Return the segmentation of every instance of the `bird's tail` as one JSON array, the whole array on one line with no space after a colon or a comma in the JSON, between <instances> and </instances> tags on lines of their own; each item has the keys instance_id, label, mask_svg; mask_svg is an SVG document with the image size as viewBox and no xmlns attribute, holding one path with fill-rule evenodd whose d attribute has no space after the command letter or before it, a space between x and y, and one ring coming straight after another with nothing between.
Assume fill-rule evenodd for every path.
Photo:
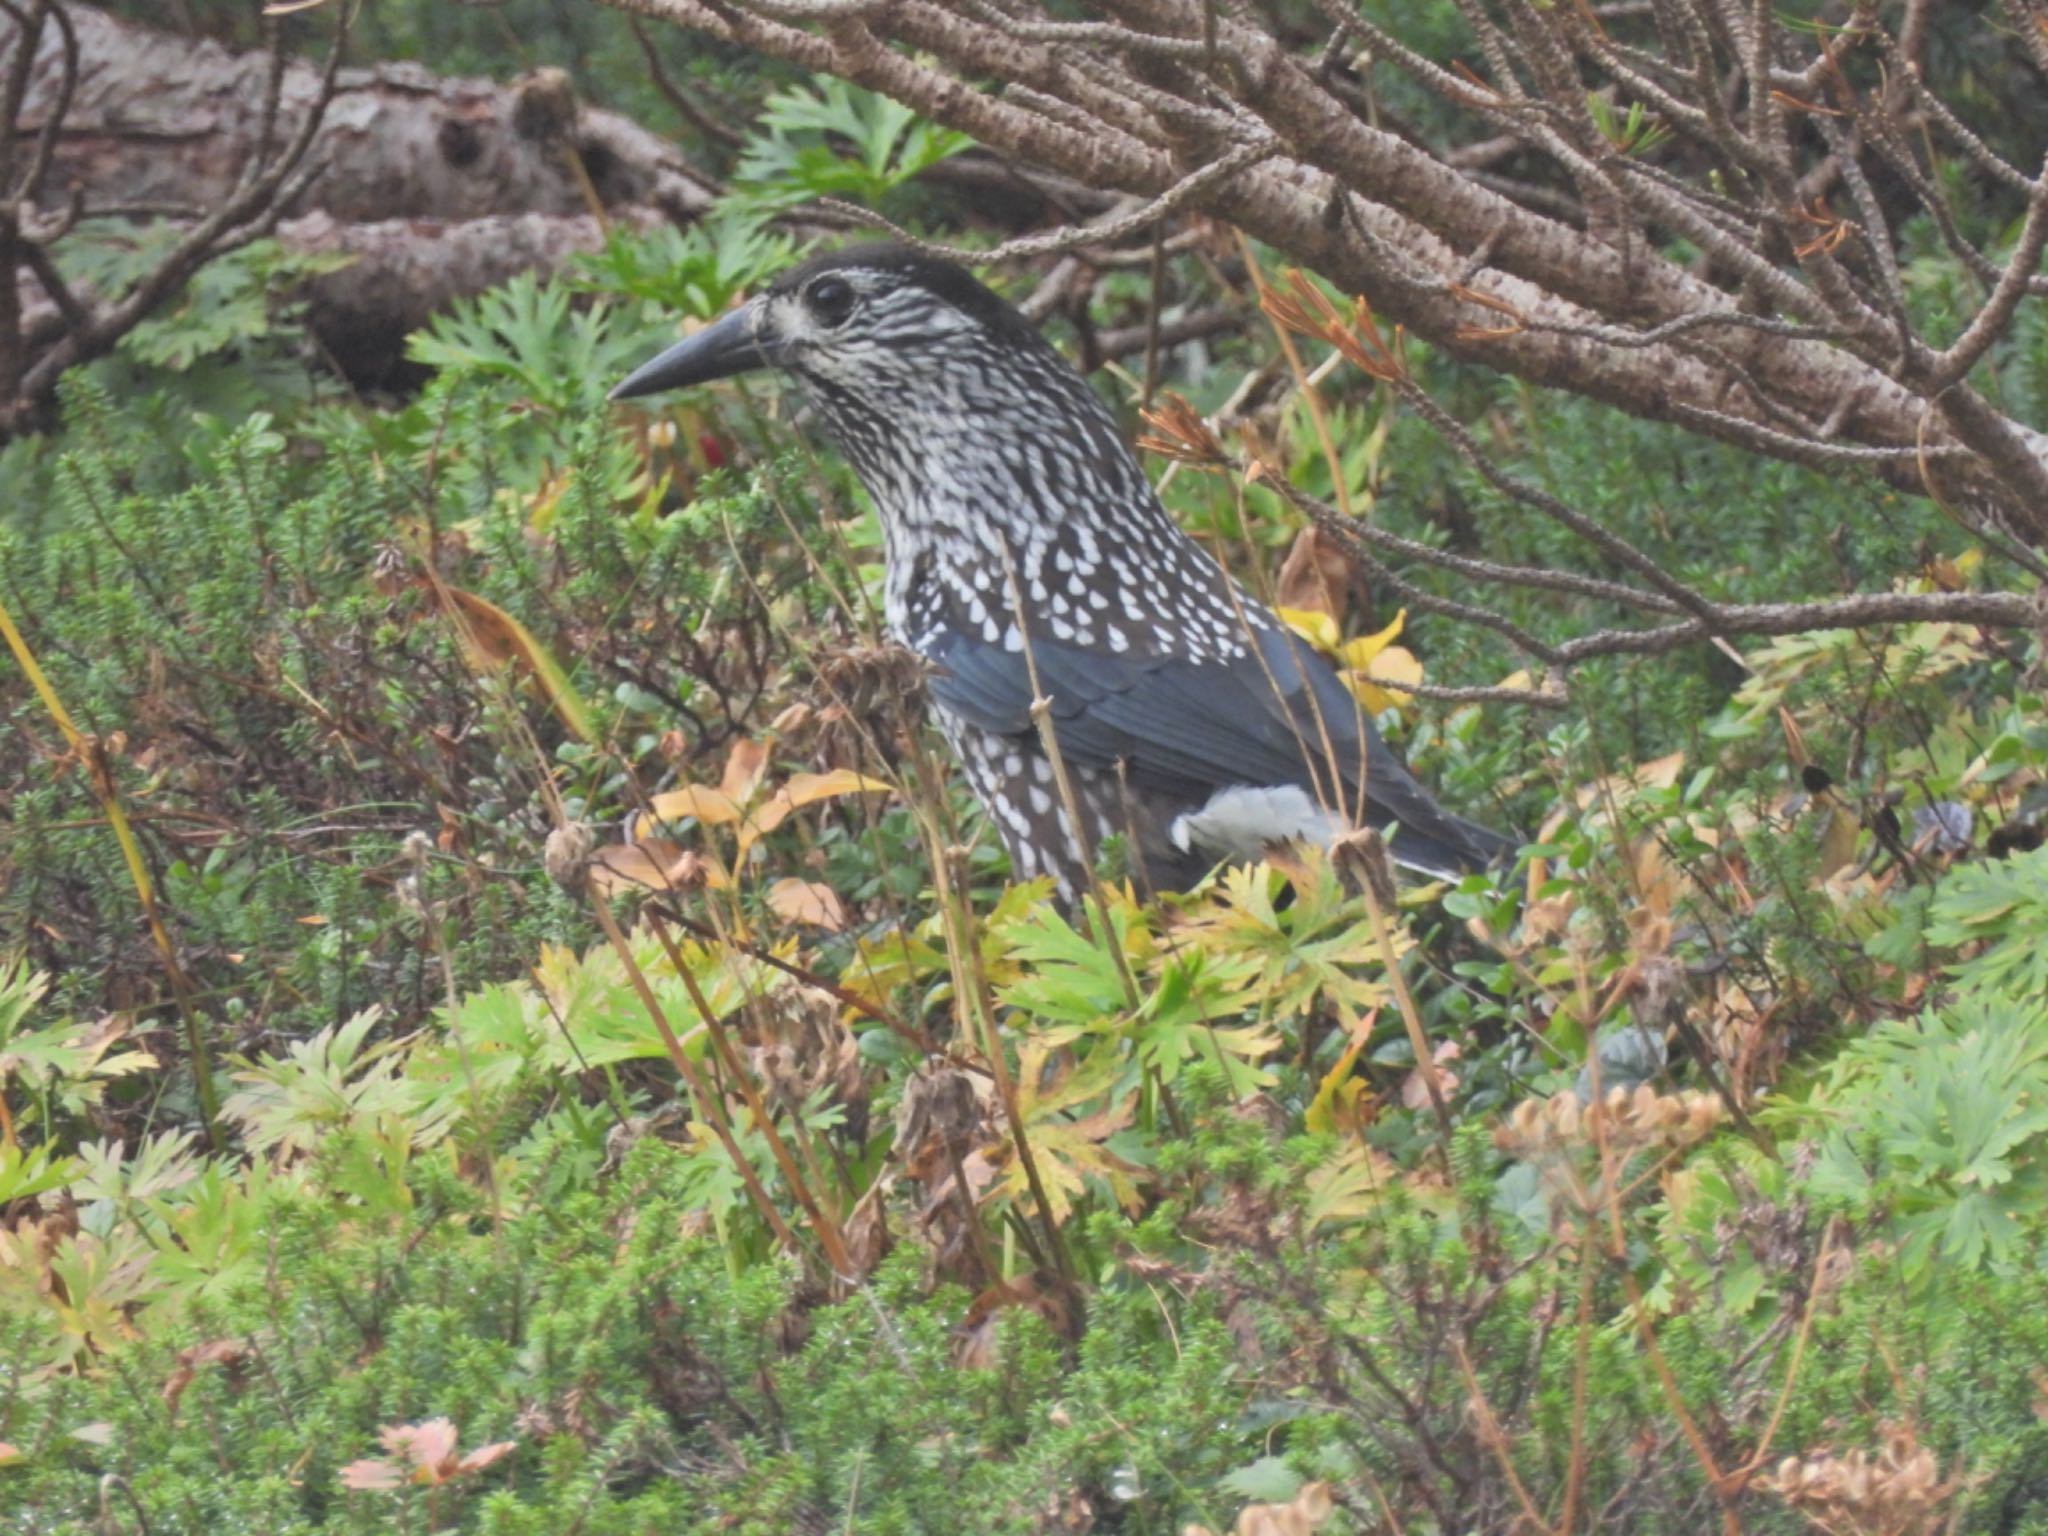
<instances>
[{"instance_id":1,"label":"bird's tail","mask_svg":"<svg viewBox=\"0 0 2048 1536\"><path fill-rule=\"evenodd\" d=\"M1404 815L1390 830L1387 853L1395 864L1438 878L1454 879L1485 870L1504 870L1511 866L1520 846L1520 840L1433 806L1427 816Z\"/></svg>"}]
</instances>

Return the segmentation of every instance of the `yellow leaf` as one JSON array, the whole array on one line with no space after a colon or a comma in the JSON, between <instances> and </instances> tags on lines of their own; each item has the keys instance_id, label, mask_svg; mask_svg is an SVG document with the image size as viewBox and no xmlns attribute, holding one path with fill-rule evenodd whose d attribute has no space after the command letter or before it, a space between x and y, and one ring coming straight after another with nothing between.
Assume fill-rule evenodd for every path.
<instances>
[{"instance_id":1,"label":"yellow leaf","mask_svg":"<svg viewBox=\"0 0 2048 1536\"><path fill-rule=\"evenodd\" d=\"M740 834L739 845L742 855L760 838L778 826L795 810L823 800L853 793L888 793L892 785L847 769L838 769L823 773L796 773L750 816Z\"/></svg>"},{"instance_id":2,"label":"yellow leaf","mask_svg":"<svg viewBox=\"0 0 2048 1536\"><path fill-rule=\"evenodd\" d=\"M1854 860L1861 830L1859 818L1844 805L1833 804L1824 807L1828 818L1820 842L1817 875L1822 880L1826 880L1849 866Z\"/></svg>"},{"instance_id":3,"label":"yellow leaf","mask_svg":"<svg viewBox=\"0 0 2048 1536\"><path fill-rule=\"evenodd\" d=\"M1395 1165L1384 1154L1360 1141L1353 1141L1334 1159L1310 1171L1303 1182L1307 1196L1306 1215L1311 1228L1354 1221L1370 1213L1401 1180Z\"/></svg>"},{"instance_id":4,"label":"yellow leaf","mask_svg":"<svg viewBox=\"0 0 2048 1536\"><path fill-rule=\"evenodd\" d=\"M1082 1193L1090 1177L1104 1182L1120 1205L1133 1212L1140 1204L1137 1181L1145 1171L1112 1152L1105 1144L1133 1119L1136 1092L1119 1097L1112 1086L1121 1069L1115 1053L1099 1053L1081 1065L1068 1060L1048 1074L1051 1046L1043 1035L1029 1039L1021 1046L1016 1088L1031 1149L1041 1177L1047 1214L1055 1225L1064 1223L1072 1209L1072 1198ZM1030 1182L1013 1144L1005 1144L996 1155L1001 1171L999 1191L1011 1201L1031 1197ZM1069 1118L1067 1112L1108 1093L1102 1107L1080 1118Z\"/></svg>"},{"instance_id":5,"label":"yellow leaf","mask_svg":"<svg viewBox=\"0 0 2048 1536\"><path fill-rule=\"evenodd\" d=\"M534 532L545 535L553 521L560 500L571 482L571 475L566 471L559 471L545 477L529 501L531 526Z\"/></svg>"},{"instance_id":6,"label":"yellow leaf","mask_svg":"<svg viewBox=\"0 0 2048 1536\"><path fill-rule=\"evenodd\" d=\"M649 802L653 820L672 823L692 816L705 825L719 825L740 821L740 807L723 790L703 785L688 785L656 795ZM638 835L642 828L637 817L632 831Z\"/></svg>"},{"instance_id":7,"label":"yellow leaf","mask_svg":"<svg viewBox=\"0 0 2048 1536\"><path fill-rule=\"evenodd\" d=\"M1388 648L1401 634L1405 624L1406 612L1405 608L1397 612L1392 621L1378 632L1350 641L1337 648L1337 654L1347 668L1362 671L1369 669L1373 659Z\"/></svg>"},{"instance_id":8,"label":"yellow leaf","mask_svg":"<svg viewBox=\"0 0 2048 1536\"><path fill-rule=\"evenodd\" d=\"M834 933L844 931L848 918L842 899L828 886L791 877L777 880L767 892L767 904L776 914L790 921L813 925Z\"/></svg>"},{"instance_id":9,"label":"yellow leaf","mask_svg":"<svg viewBox=\"0 0 2048 1536\"><path fill-rule=\"evenodd\" d=\"M888 782L847 769L837 769L824 773L800 773L792 775L774 798L780 799L786 797L793 808L799 808L821 800L851 793L887 793L893 788Z\"/></svg>"},{"instance_id":10,"label":"yellow leaf","mask_svg":"<svg viewBox=\"0 0 2048 1536\"><path fill-rule=\"evenodd\" d=\"M1376 714L1386 709L1404 706L1413 696L1397 684L1421 682L1424 671L1419 660L1404 647L1390 646L1376 655L1369 673L1364 670L1346 671L1343 680L1369 712Z\"/></svg>"},{"instance_id":11,"label":"yellow leaf","mask_svg":"<svg viewBox=\"0 0 2048 1536\"><path fill-rule=\"evenodd\" d=\"M1606 801L1611 797L1626 803L1643 789L1668 789L1674 785L1685 762L1685 753L1681 750L1639 764L1581 787L1573 797L1580 811ZM1548 831L1556 830L1552 823L1545 823Z\"/></svg>"},{"instance_id":12,"label":"yellow leaf","mask_svg":"<svg viewBox=\"0 0 2048 1536\"><path fill-rule=\"evenodd\" d=\"M1364 1081L1351 1075L1352 1065L1369 1040L1371 1019L1377 1016L1375 1011L1364 1020L1364 1027L1354 1031L1353 1042L1322 1080L1305 1114L1305 1126L1310 1133L1321 1135L1340 1129L1339 1112L1349 1119L1354 1117L1358 1099L1368 1088Z\"/></svg>"},{"instance_id":13,"label":"yellow leaf","mask_svg":"<svg viewBox=\"0 0 2048 1536\"><path fill-rule=\"evenodd\" d=\"M1789 754L1794 767L1804 768L1813 762L1801 728L1789 709L1780 706L1777 712L1786 740Z\"/></svg>"},{"instance_id":14,"label":"yellow leaf","mask_svg":"<svg viewBox=\"0 0 2048 1536\"><path fill-rule=\"evenodd\" d=\"M1276 609L1278 616L1297 634L1326 653L1335 653L1341 638L1335 619L1329 614L1316 610L1281 607Z\"/></svg>"}]
</instances>

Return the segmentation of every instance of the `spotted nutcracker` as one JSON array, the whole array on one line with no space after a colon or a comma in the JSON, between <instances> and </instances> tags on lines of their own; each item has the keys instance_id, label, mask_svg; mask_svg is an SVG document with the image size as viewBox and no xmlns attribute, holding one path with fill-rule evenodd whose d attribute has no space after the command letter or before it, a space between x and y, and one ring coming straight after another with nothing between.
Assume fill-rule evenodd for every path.
<instances>
[{"instance_id":1,"label":"spotted nutcracker","mask_svg":"<svg viewBox=\"0 0 2048 1536\"><path fill-rule=\"evenodd\" d=\"M1455 875L1504 861L1514 842L1442 809L1384 744L1330 664L1217 565L1170 519L1099 397L1018 312L958 266L902 245L862 245L813 257L779 276L765 292L636 369L612 394L631 398L769 367L790 374L875 501L886 540L886 623L893 637L929 662L934 715L1023 878L1049 873L1070 897L1087 881L1086 850L1122 833L1147 884L1186 889L1221 861L1254 858L1275 842L1331 840L1360 823L1382 829L1395 862L1434 875ZM1049 698L1053 733L1085 825L1078 842L1031 709L1038 696Z\"/></svg>"}]
</instances>

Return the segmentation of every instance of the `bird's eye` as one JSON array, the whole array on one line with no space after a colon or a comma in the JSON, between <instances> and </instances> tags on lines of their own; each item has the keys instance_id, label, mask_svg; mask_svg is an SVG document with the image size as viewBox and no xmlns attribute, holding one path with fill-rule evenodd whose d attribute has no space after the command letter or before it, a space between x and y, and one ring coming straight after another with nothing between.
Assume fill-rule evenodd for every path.
<instances>
[{"instance_id":1,"label":"bird's eye","mask_svg":"<svg viewBox=\"0 0 2048 1536\"><path fill-rule=\"evenodd\" d=\"M807 302L814 315L825 325L836 327L847 319L855 306L856 295L851 285L844 279L834 276L825 276L812 283L806 293Z\"/></svg>"}]
</instances>

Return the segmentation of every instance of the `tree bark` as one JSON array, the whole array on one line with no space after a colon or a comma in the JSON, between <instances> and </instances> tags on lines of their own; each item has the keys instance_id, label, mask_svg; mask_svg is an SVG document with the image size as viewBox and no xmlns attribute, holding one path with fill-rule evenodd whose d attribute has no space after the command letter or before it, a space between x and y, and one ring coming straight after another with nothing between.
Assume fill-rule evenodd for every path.
<instances>
[{"instance_id":1,"label":"tree bark","mask_svg":"<svg viewBox=\"0 0 2048 1536\"><path fill-rule=\"evenodd\" d=\"M707 208L714 189L662 138L617 113L565 103L561 80L545 70L509 86L482 79L437 77L415 64L342 70L311 153L323 168L286 211L290 219L319 211L342 223L428 218L445 223L514 215L577 216L616 208L650 208L683 222ZM68 6L84 62L40 200L46 209L61 208L76 189L90 213L107 207L201 211L227 194L251 157L260 130L268 57L129 24L89 6ZM52 109L61 69L56 34L44 30L21 115L23 131L33 132ZM319 95L319 71L295 64L283 76L279 115L291 121ZM13 27L0 17L0 50L9 43Z\"/></svg>"},{"instance_id":2,"label":"tree bark","mask_svg":"<svg viewBox=\"0 0 2048 1536\"><path fill-rule=\"evenodd\" d=\"M543 71L508 85L481 79L437 77L415 64L342 70L310 153L321 169L290 202L272 233L289 250L350 255L349 267L307 281L308 321L323 353L357 385L380 387L403 381L405 337L446 306L525 271L552 272L603 243L607 227L689 223L708 207L717 189L664 139L621 115L575 104L559 76ZM195 218L230 192L261 138L269 58L134 25L87 5L68 9L83 66L64 112L55 153L36 200L42 214L57 218L77 199L85 212ZM1113 196L1057 177L1028 175L977 152L935 166L929 176L998 227L1056 212L1076 216L1101 213ZM12 284L0 268L0 336L16 335L29 357L46 350L66 329L52 297L25 267ZM47 27L39 37L18 120L22 136L32 137L57 107L64 79L61 36ZM309 110L321 92L318 70L295 64L281 78L278 117L286 122ZM0 13L0 59L13 43L13 24Z\"/></svg>"},{"instance_id":3,"label":"tree bark","mask_svg":"<svg viewBox=\"0 0 2048 1536\"><path fill-rule=\"evenodd\" d=\"M305 160L313 173L298 179L269 229L289 249L350 255L348 268L310 280L302 290L314 334L326 355L359 385L387 385L401 377L404 338L452 300L481 292L521 271L552 271L602 244L607 226L689 222L709 206L716 190L668 142L616 113L580 106L558 72L541 71L507 86L481 79L439 78L412 64L340 70ZM321 71L296 63L280 72L274 111L265 111L273 60L129 24L89 6L66 5L79 68L67 78L64 33L42 25L14 123L18 139L32 142L56 114L55 148L22 216L55 227L78 215L198 222L230 196L264 146L315 109L322 97ZM7 378L35 377L34 363L80 331L30 264L11 258L0 272L0 346L11 349ZM14 24L0 13L0 61L18 45ZM115 298L83 293L67 296L77 305Z\"/></svg>"}]
</instances>

